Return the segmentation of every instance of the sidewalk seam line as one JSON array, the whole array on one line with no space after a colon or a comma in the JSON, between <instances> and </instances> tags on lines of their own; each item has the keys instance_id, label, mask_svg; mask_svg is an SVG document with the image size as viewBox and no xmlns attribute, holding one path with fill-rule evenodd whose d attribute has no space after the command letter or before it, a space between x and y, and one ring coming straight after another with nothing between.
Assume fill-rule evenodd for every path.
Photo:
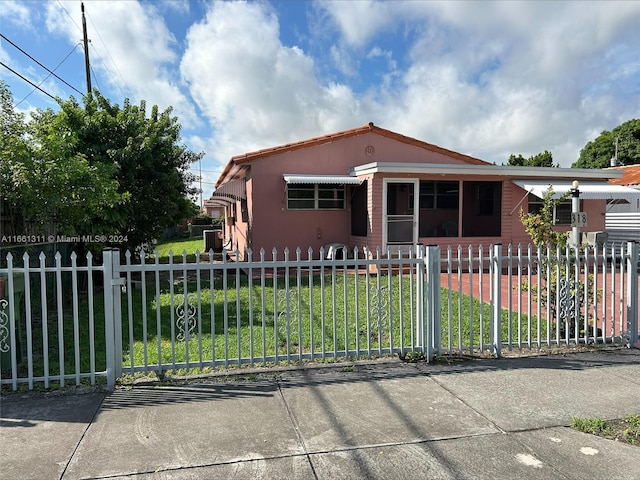
<instances>
[{"instance_id":1,"label":"sidewalk seam line","mask_svg":"<svg viewBox=\"0 0 640 480\"><path fill-rule=\"evenodd\" d=\"M504 434L509 433L502 428L484 414L479 411L471 405L465 401L458 395L450 389L440 382L434 378L431 374L427 374L429 378L435 382L439 386L450 394L464 405L469 408L478 415L486 421L500 432Z\"/></svg>"},{"instance_id":2,"label":"sidewalk seam line","mask_svg":"<svg viewBox=\"0 0 640 480\"><path fill-rule=\"evenodd\" d=\"M109 393L104 395L90 420L87 424L81 436L68 459L60 476L59 480L63 480L66 473L70 464L77 452L80 446L86 435L89 428L94 422L98 414L99 413L106 398Z\"/></svg>"},{"instance_id":3,"label":"sidewalk seam line","mask_svg":"<svg viewBox=\"0 0 640 480\"><path fill-rule=\"evenodd\" d=\"M314 477L317 480L318 476L316 471L308 449L303 437L302 436L300 431L299 426L287 401L283 393L281 382L278 380L276 380L276 385L281 398L285 406L286 411L289 418L291 422L299 442L303 448L304 454L308 461Z\"/></svg>"}]
</instances>

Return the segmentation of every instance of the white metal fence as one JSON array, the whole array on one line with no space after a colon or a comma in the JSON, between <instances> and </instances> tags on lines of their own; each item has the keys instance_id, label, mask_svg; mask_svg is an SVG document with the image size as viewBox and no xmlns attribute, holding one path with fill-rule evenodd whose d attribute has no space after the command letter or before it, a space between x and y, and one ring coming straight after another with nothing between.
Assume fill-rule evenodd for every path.
<instances>
[{"instance_id":1,"label":"white metal fence","mask_svg":"<svg viewBox=\"0 0 640 480\"><path fill-rule=\"evenodd\" d=\"M245 262L214 261L212 255L183 256L162 261L158 255L134 259L131 254L105 250L99 263L89 254L82 266L74 253L65 266L59 253L49 265L43 253L35 260L24 254L21 263L8 254L6 268L0 269L5 297L0 299L0 381L4 388L11 388L104 382L112 389L117 378L125 374L163 375L169 372L198 372L208 369L368 358L397 355L402 358L431 360L434 355L487 352L499 356L508 350L531 350L589 344L632 344L638 341L638 243L600 248L555 250L495 245L488 248L460 248L418 247L413 251L355 251L327 260L324 251L262 252L254 259L250 251Z\"/></svg>"}]
</instances>

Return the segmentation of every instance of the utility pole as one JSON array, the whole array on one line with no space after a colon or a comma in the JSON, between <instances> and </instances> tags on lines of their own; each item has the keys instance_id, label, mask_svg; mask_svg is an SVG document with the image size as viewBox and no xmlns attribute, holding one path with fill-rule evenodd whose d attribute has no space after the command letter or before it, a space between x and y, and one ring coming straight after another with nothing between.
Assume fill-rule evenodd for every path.
<instances>
[{"instance_id":1,"label":"utility pole","mask_svg":"<svg viewBox=\"0 0 640 480\"><path fill-rule=\"evenodd\" d=\"M199 173L200 189L200 209L202 213L204 211L203 206L203 199L202 192L203 194L202 185L202 174L201 161L201 157L199 160L200 175Z\"/></svg>"},{"instance_id":2,"label":"utility pole","mask_svg":"<svg viewBox=\"0 0 640 480\"><path fill-rule=\"evenodd\" d=\"M92 87L91 86L91 78L90 71L89 54L88 43L89 43L87 35L86 21L85 16L84 3L81 3L82 20L83 32L83 36L85 59L86 80L87 86L87 94L91 94Z\"/></svg>"}]
</instances>

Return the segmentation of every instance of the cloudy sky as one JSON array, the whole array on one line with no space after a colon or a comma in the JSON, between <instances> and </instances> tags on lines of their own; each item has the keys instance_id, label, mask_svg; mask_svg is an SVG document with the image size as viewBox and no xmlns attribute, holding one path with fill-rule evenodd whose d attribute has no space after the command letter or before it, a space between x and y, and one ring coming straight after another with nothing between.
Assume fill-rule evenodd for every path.
<instances>
[{"instance_id":1,"label":"cloudy sky","mask_svg":"<svg viewBox=\"0 0 640 480\"><path fill-rule=\"evenodd\" d=\"M173 108L183 128L183 141L192 151L205 151L205 158L193 171L202 170L204 197L208 197L225 163L234 155L370 123L501 165L512 154L532 155L548 149L561 166L571 166L583 146L602 132L640 115L640 2L476 1L263 1L259 2L86 0L85 5L93 86L118 105L125 98ZM53 100L10 71L9 67L53 96L78 98L86 91L80 2L59 0L2 1L0 8L0 63L0 78L9 84L18 110L57 106ZM38 65L36 61L53 71L63 82Z\"/></svg>"}]
</instances>

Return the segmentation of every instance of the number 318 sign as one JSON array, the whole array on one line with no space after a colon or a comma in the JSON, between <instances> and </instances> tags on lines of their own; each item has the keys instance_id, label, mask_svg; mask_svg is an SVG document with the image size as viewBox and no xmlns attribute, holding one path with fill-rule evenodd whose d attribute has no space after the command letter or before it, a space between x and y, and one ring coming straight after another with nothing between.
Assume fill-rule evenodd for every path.
<instances>
[{"instance_id":1,"label":"number 318 sign","mask_svg":"<svg viewBox=\"0 0 640 480\"><path fill-rule=\"evenodd\" d=\"M572 212L571 215L571 226L574 227L586 227L587 225L587 216L586 212Z\"/></svg>"}]
</instances>

